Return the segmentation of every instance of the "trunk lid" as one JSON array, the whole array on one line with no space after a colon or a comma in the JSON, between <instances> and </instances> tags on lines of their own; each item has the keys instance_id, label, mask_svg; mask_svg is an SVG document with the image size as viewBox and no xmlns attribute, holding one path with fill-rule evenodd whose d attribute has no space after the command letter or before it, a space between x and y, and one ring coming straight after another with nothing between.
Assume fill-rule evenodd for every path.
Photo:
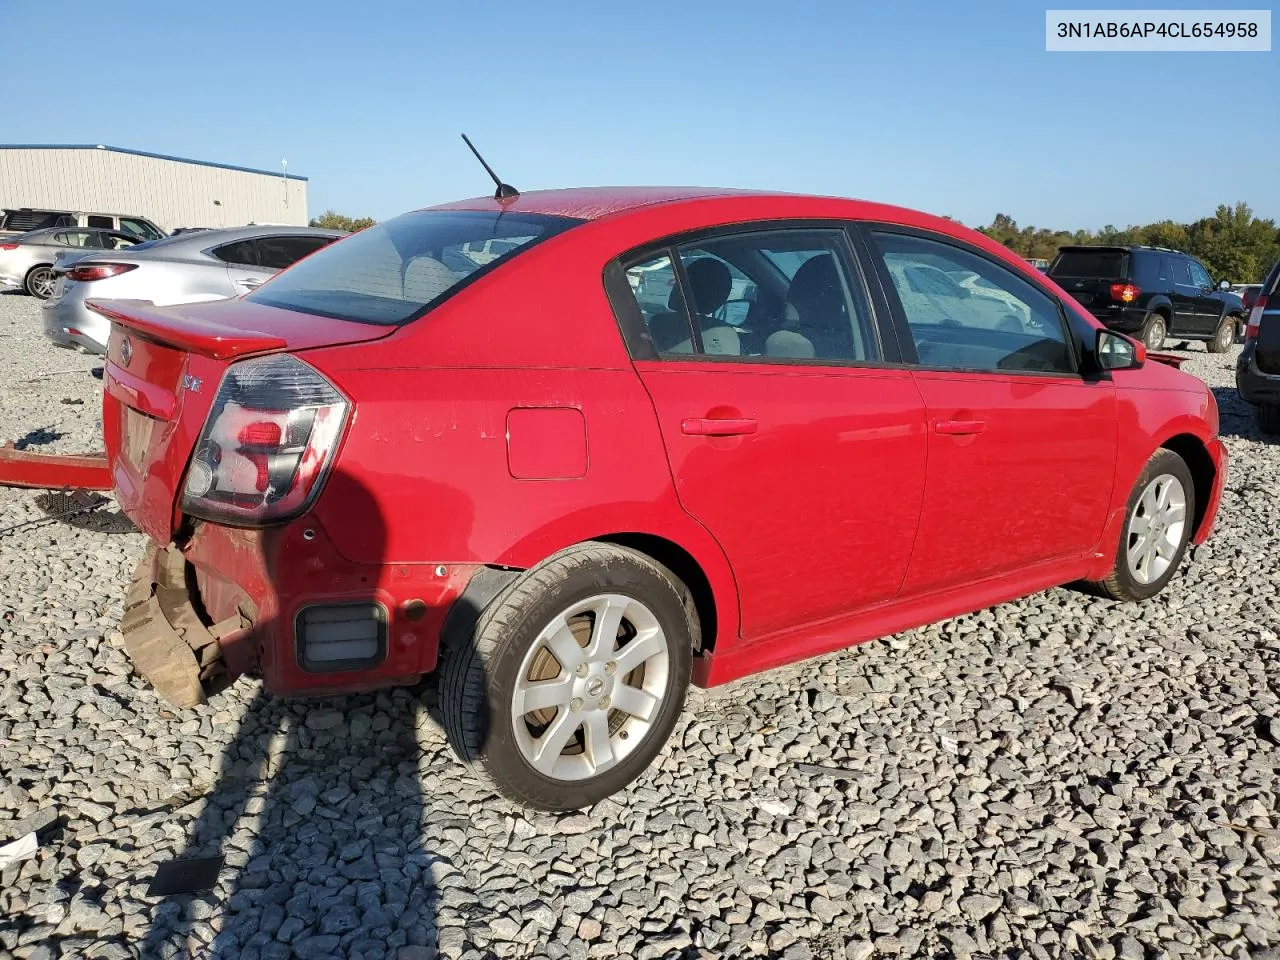
<instances>
[{"instance_id":1,"label":"trunk lid","mask_svg":"<svg viewBox=\"0 0 1280 960\"><path fill-rule=\"evenodd\" d=\"M225 370L238 359L274 352L290 352L377 340L394 333L397 328L302 315L237 299L160 308L146 301L90 301L89 307L113 321L104 375L103 427L112 482L121 508L140 529L159 543L169 543L180 519L178 500L189 459L199 439Z\"/></svg>"}]
</instances>

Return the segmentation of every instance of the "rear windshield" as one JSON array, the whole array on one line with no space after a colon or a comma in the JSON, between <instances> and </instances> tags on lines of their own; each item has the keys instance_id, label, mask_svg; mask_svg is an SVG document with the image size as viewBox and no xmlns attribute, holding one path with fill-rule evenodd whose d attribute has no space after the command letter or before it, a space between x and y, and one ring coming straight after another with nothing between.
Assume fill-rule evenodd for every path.
<instances>
[{"instance_id":1,"label":"rear windshield","mask_svg":"<svg viewBox=\"0 0 1280 960\"><path fill-rule=\"evenodd\" d=\"M497 266L532 245L580 222L574 219L527 214L456 211L419 211L401 216L353 234L305 258L245 298L252 301L297 312L377 325L401 325L419 316L457 290L466 281ZM488 254L478 252L489 239L503 242L488 244Z\"/></svg>"},{"instance_id":2,"label":"rear windshield","mask_svg":"<svg viewBox=\"0 0 1280 960\"><path fill-rule=\"evenodd\" d=\"M1048 272L1051 277L1061 276L1091 278L1123 278L1126 274L1128 252L1116 250L1064 250L1058 255Z\"/></svg>"}]
</instances>

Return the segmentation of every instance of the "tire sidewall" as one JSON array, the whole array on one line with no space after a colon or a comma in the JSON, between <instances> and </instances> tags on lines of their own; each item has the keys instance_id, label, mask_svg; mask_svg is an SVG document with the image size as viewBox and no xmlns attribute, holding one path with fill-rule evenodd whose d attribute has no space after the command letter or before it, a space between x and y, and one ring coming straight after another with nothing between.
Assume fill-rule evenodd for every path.
<instances>
[{"instance_id":1,"label":"tire sidewall","mask_svg":"<svg viewBox=\"0 0 1280 960\"><path fill-rule=\"evenodd\" d=\"M621 551L601 566L576 569L538 597L514 620L508 633L489 659L485 682L490 722L482 754L491 775L504 780L530 803L550 810L587 807L625 787L648 767L665 744L683 707L691 670L693 641L687 610L671 576L654 563L631 558ZM533 768L524 757L513 731L512 698L521 665L533 641L552 618L582 600L605 593L617 593L645 604L660 622L668 642L669 676L659 712L646 737L623 761L599 776L577 781L561 781L546 777Z\"/></svg>"},{"instance_id":2,"label":"tire sidewall","mask_svg":"<svg viewBox=\"0 0 1280 960\"><path fill-rule=\"evenodd\" d=\"M1144 345L1148 350L1157 351L1163 347L1168 335L1168 325L1163 316L1159 314L1152 314L1148 319L1142 332L1142 340ZM1158 327L1162 331L1157 343L1153 335Z\"/></svg>"},{"instance_id":3,"label":"tire sidewall","mask_svg":"<svg viewBox=\"0 0 1280 960\"><path fill-rule=\"evenodd\" d=\"M1161 591L1179 570L1194 532L1195 503L1195 488L1190 472L1182 458L1171 451L1162 449L1149 460L1134 485L1126 504L1124 524L1119 539L1115 569L1115 577L1128 595L1138 600L1148 599ZM1127 552L1130 525L1137 504L1148 485L1158 476L1166 474L1176 477L1183 486L1187 502L1186 532L1169 567L1164 574L1149 584L1142 584L1133 577L1128 565Z\"/></svg>"},{"instance_id":4,"label":"tire sidewall","mask_svg":"<svg viewBox=\"0 0 1280 960\"><path fill-rule=\"evenodd\" d=\"M1236 340L1236 321L1230 317L1224 317L1215 331L1214 338L1210 343L1211 352L1220 353L1226 352Z\"/></svg>"}]
</instances>

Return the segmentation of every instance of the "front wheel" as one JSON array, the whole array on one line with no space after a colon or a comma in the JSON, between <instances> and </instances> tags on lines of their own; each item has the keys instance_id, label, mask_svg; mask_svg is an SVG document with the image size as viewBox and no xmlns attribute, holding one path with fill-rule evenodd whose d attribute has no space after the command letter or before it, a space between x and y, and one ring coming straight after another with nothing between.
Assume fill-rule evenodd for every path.
<instances>
[{"instance_id":1,"label":"front wheel","mask_svg":"<svg viewBox=\"0 0 1280 960\"><path fill-rule=\"evenodd\" d=\"M672 731L687 692L698 623L689 591L669 570L638 551L602 544L584 544L566 549L523 575L486 607L472 637L453 641L440 672L440 706L445 731L455 752L483 781L511 799L533 808L561 811L587 807L627 786L651 764Z\"/></svg>"},{"instance_id":2,"label":"front wheel","mask_svg":"<svg viewBox=\"0 0 1280 960\"><path fill-rule=\"evenodd\" d=\"M1148 351L1159 351L1164 345L1167 332L1167 324L1162 314L1150 314L1144 324L1141 335L1142 342Z\"/></svg>"},{"instance_id":3,"label":"front wheel","mask_svg":"<svg viewBox=\"0 0 1280 960\"><path fill-rule=\"evenodd\" d=\"M1111 575L1094 585L1113 599L1135 601L1148 599L1164 588L1177 570L1191 537L1195 506L1194 483L1184 460L1170 450L1160 449L1149 459L1135 485L1128 501L1125 525L1120 538Z\"/></svg>"},{"instance_id":4,"label":"front wheel","mask_svg":"<svg viewBox=\"0 0 1280 960\"><path fill-rule=\"evenodd\" d=\"M1230 349L1236 339L1237 321L1229 316L1222 319L1215 332L1213 339L1208 343L1207 348L1210 353L1223 353Z\"/></svg>"}]
</instances>

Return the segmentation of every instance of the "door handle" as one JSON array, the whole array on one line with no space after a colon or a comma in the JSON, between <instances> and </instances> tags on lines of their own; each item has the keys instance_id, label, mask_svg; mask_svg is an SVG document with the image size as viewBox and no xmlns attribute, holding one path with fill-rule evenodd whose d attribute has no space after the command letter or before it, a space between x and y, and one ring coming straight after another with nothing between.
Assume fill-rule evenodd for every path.
<instances>
[{"instance_id":1,"label":"door handle","mask_svg":"<svg viewBox=\"0 0 1280 960\"><path fill-rule=\"evenodd\" d=\"M754 419L745 419L687 418L681 421L681 431L684 435L713 437L720 436L734 436L755 434L758 424Z\"/></svg>"},{"instance_id":2,"label":"door handle","mask_svg":"<svg viewBox=\"0 0 1280 960\"><path fill-rule=\"evenodd\" d=\"M935 431L939 434L957 436L978 434L984 431L986 426L985 421L977 420L939 420L934 423Z\"/></svg>"},{"instance_id":3,"label":"door handle","mask_svg":"<svg viewBox=\"0 0 1280 960\"><path fill-rule=\"evenodd\" d=\"M250 290L255 289L260 286L263 281L251 278L245 278L237 281L238 285Z\"/></svg>"}]
</instances>

